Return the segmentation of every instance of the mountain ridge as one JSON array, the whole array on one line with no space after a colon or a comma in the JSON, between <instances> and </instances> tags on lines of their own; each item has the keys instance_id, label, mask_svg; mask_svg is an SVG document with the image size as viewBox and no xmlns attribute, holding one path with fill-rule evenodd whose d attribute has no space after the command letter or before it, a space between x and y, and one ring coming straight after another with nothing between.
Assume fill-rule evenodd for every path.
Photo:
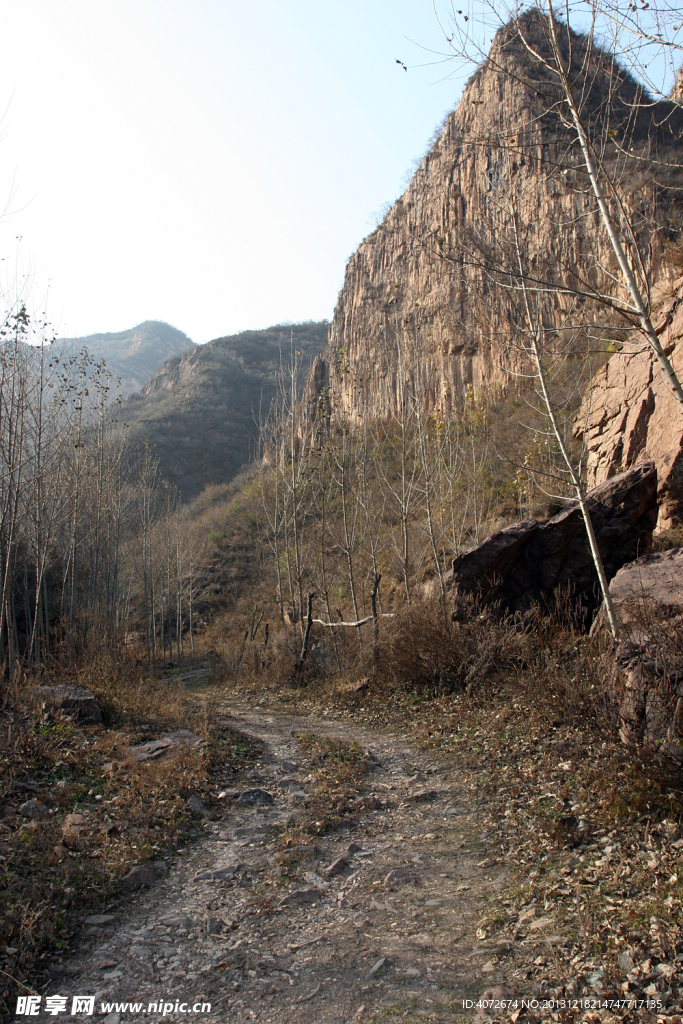
<instances>
[{"instance_id":1,"label":"mountain ridge","mask_svg":"<svg viewBox=\"0 0 683 1024\"><path fill-rule=\"evenodd\" d=\"M424 411L447 418L457 414L469 389L506 391L526 364L510 342L509 311L502 288L497 293L475 259L468 263L462 253L471 240L491 250L511 235L513 217L498 200L509 182L517 197L519 222L557 275L557 284L573 284L576 266L585 268L588 252L599 285L609 292L613 253L607 234L597 218L587 176L572 150L575 138L547 113L557 97L508 25L497 32L487 59L468 80L456 109L447 116L443 132L425 156L403 195L395 202L380 225L363 240L349 260L330 329L330 342L324 354L324 380L337 380L336 414L358 423L368 416L382 420L395 414L400 403L396 383L399 349L420 353ZM635 231L650 262L647 269L653 282L669 272L662 262L665 233L653 212L663 204L662 192L644 178L629 192ZM619 98L613 101L617 126L623 120L637 84L625 71L617 70ZM586 90L587 118L601 118L600 91L604 82L596 72ZM518 20L534 43L543 35L543 16L529 11ZM661 100L652 108L667 114L669 124L680 134L682 117L675 105ZM556 316L562 307L557 295L546 299L548 316ZM586 40L572 32L577 51ZM641 139L643 128L637 124L633 136ZM341 360L349 372L337 373Z\"/></svg>"},{"instance_id":2,"label":"mountain ridge","mask_svg":"<svg viewBox=\"0 0 683 1024\"><path fill-rule=\"evenodd\" d=\"M147 320L129 329L118 332L102 332L82 337L58 339L57 344L64 347L79 350L85 347L97 363L102 358L115 379L121 381L117 392L122 398L141 389L167 359L198 346L183 332L163 321Z\"/></svg>"},{"instance_id":3,"label":"mountain ridge","mask_svg":"<svg viewBox=\"0 0 683 1024\"><path fill-rule=\"evenodd\" d=\"M328 322L323 321L295 324L279 324L262 330L246 331L213 340L166 360L139 392L128 396L117 415L128 425L130 444L139 444L146 440L154 447L161 475L180 491L183 501L196 497L206 485L228 483L250 462L250 448L257 440L259 409L265 417L276 392L283 362L288 360L291 340L302 355L298 382L303 385L313 360L327 344Z\"/></svg>"}]
</instances>

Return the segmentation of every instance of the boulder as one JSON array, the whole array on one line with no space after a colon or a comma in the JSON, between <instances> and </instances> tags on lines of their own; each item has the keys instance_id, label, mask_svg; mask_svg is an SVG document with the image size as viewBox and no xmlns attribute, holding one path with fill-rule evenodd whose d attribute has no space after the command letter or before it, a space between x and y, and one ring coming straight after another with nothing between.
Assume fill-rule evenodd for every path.
<instances>
[{"instance_id":1,"label":"boulder","mask_svg":"<svg viewBox=\"0 0 683 1024\"><path fill-rule=\"evenodd\" d=\"M205 816L209 814L209 810L205 806L200 798L195 793L186 800L186 805L191 812L197 815Z\"/></svg>"},{"instance_id":2,"label":"boulder","mask_svg":"<svg viewBox=\"0 0 683 1024\"><path fill-rule=\"evenodd\" d=\"M278 906L282 907L300 904L316 904L321 902L322 898L322 894L318 888L310 887L311 888L297 890L290 892L279 902Z\"/></svg>"},{"instance_id":3,"label":"boulder","mask_svg":"<svg viewBox=\"0 0 683 1024\"><path fill-rule=\"evenodd\" d=\"M153 739L129 748L129 754L131 758L139 762L154 760L173 752L198 749L206 745L206 740L187 730L177 730L162 735L160 739Z\"/></svg>"},{"instance_id":4,"label":"boulder","mask_svg":"<svg viewBox=\"0 0 683 1024\"><path fill-rule=\"evenodd\" d=\"M384 880L385 886L391 886L400 885L412 882L413 878L411 871L401 868L394 868L386 876Z\"/></svg>"},{"instance_id":5,"label":"boulder","mask_svg":"<svg viewBox=\"0 0 683 1024\"><path fill-rule=\"evenodd\" d=\"M611 710L612 722L618 729L621 740L629 749L656 751L665 759L680 766L683 762L683 658L663 658L659 645L651 642L634 642L628 639L606 656L605 691L607 707Z\"/></svg>"},{"instance_id":6,"label":"boulder","mask_svg":"<svg viewBox=\"0 0 683 1024\"><path fill-rule=\"evenodd\" d=\"M683 614L683 548L674 548L666 551L651 553L623 566L612 579L609 589L617 616L621 625L628 628L631 634L647 632L648 623L656 621L668 620ZM595 628L603 625L605 616L602 607L595 621Z\"/></svg>"},{"instance_id":7,"label":"boulder","mask_svg":"<svg viewBox=\"0 0 683 1024\"><path fill-rule=\"evenodd\" d=\"M194 876L194 881L205 880L215 880L232 879L240 868L238 863L233 865L228 865L215 869L208 869L200 872Z\"/></svg>"},{"instance_id":8,"label":"boulder","mask_svg":"<svg viewBox=\"0 0 683 1024\"><path fill-rule=\"evenodd\" d=\"M255 788L243 792L238 799L238 803L250 805L270 805L274 803L274 798L269 792L259 788Z\"/></svg>"},{"instance_id":9,"label":"boulder","mask_svg":"<svg viewBox=\"0 0 683 1024\"><path fill-rule=\"evenodd\" d=\"M20 806L20 814L25 817L35 820L37 820L43 817L48 813L48 809L39 801L35 799L30 799Z\"/></svg>"},{"instance_id":10,"label":"boulder","mask_svg":"<svg viewBox=\"0 0 683 1024\"><path fill-rule=\"evenodd\" d=\"M129 885L151 885L161 876L167 874L167 864L163 861L151 861L133 867L122 879L123 883Z\"/></svg>"},{"instance_id":11,"label":"boulder","mask_svg":"<svg viewBox=\"0 0 683 1024\"><path fill-rule=\"evenodd\" d=\"M370 979L376 976L387 967L389 966L390 962L387 957L383 957L376 961L367 973L365 978Z\"/></svg>"},{"instance_id":12,"label":"boulder","mask_svg":"<svg viewBox=\"0 0 683 1024\"><path fill-rule=\"evenodd\" d=\"M599 584L591 555L582 514L577 501L572 501L560 512L547 521L527 520L512 525L493 534L483 542L455 559L446 581L450 592L475 594L485 603L498 602L505 611L526 611L538 602L549 602L558 588L571 589L574 597L591 614L600 604ZM653 529L657 520L657 473L654 463L646 462L611 478L588 492L587 499L594 530L608 580L612 579L624 564L650 552Z\"/></svg>"},{"instance_id":13,"label":"boulder","mask_svg":"<svg viewBox=\"0 0 683 1024\"><path fill-rule=\"evenodd\" d=\"M217 935L221 934L225 931L229 930L229 927L223 919L212 915L208 915L205 920L205 926L207 935Z\"/></svg>"},{"instance_id":14,"label":"boulder","mask_svg":"<svg viewBox=\"0 0 683 1024\"><path fill-rule=\"evenodd\" d=\"M679 548L648 555L624 566L610 583L610 591L623 633L620 644L605 654L604 671L606 701L622 741L631 749L657 751L664 759L683 765L683 657L680 653L680 637L683 630L683 549ZM602 607L592 628L605 628L605 615Z\"/></svg>"},{"instance_id":15,"label":"boulder","mask_svg":"<svg viewBox=\"0 0 683 1024\"><path fill-rule=\"evenodd\" d=\"M351 698L358 697L363 697L368 693L370 686L370 681L368 677L365 677L360 680L342 687L342 693Z\"/></svg>"},{"instance_id":16,"label":"boulder","mask_svg":"<svg viewBox=\"0 0 683 1024\"><path fill-rule=\"evenodd\" d=\"M73 812L66 815L64 821L63 826L64 830L81 828L87 826L87 818L83 815L77 812Z\"/></svg>"},{"instance_id":17,"label":"boulder","mask_svg":"<svg viewBox=\"0 0 683 1024\"><path fill-rule=\"evenodd\" d=\"M84 723L102 723L102 715L93 693L89 690L78 686L64 684L53 686L40 686L37 692L45 702L65 714L76 717Z\"/></svg>"},{"instance_id":18,"label":"boulder","mask_svg":"<svg viewBox=\"0 0 683 1024\"><path fill-rule=\"evenodd\" d=\"M346 857L340 856L333 861L325 870L325 874L329 877L333 877L339 875L347 868L348 864Z\"/></svg>"}]
</instances>

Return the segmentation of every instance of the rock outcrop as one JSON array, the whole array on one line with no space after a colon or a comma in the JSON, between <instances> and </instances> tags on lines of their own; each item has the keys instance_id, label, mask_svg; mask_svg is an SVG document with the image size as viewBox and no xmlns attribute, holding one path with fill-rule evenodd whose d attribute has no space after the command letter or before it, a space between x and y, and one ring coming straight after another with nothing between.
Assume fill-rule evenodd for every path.
<instances>
[{"instance_id":1,"label":"rock outcrop","mask_svg":"<svg viewBox=\"0 0 683 1024\"><path fill-rule=\"evenodd\" d=\"M528 520L517 523L493 534L480 544L456 558L448 578L449 590L476 594L485 603L497 602L507 611L527 611L534 603L552 600L555 590L571 588L573 597L591 614L600 604L599 586L589 547L582 514L576 501L547 521ZM590 491L587 498L595 533L607 576L610 581L624 564L650 551L652 534L657 514L656 500L657 480L655 465L645 463L613 478Z\"/></svg>"},{"instance_id":2,"label":"rock outcrop","mask_svg":"<svg viewBox=\"0 0 683 1024\"><path fill-rule=\"evenodd\" d=\"M325 353L326 370L337 389L335 412L357 423L367 416L384 419L396 411L399 404L398 367L410 374L419 358L421 401L426 410L449 418L458 408L468 387L503 393L524 361L510 336L511 300L482 269L482 260L469 259L465 250L475 235L479 246L496 248L512 237L513 214L501 196L514 192L517 218L552 271L557 284L571 284L576 266L609 291L615 286L600 269L614 265L610 244L600 227L587 180L574 160L571 135L554 114L556 84L534 63L514 32L505 27L496 34L488 59L467 83L457 109L447 117L440 136L427 153L409 185L377 229L365 239L348 262ZM652 260L651 273L657 275L663 245L648 215L656 207L653 181L641 180L630 192L631 217ZM585 110L600 111L607 89L607 77L593 71L583 86ZM521 18L525 34L541 48L546 46L543 15L530 11ZM624 74L618 86L627 102L636 85ZM549 318L562 307L562 297L546 297ZM682 116L668 103L662 104L678 131ZM576 53L585 42L572 37Z\"/></svg>"},{"instance_id":3,"label":"rock outcrop","mask_svg":"<svg viewBox=\"0 0 683 1024\"><path fill-rule=\"evenodd\" d=\"M611 581L610 591L622 632L621 643L605 655L605 696L623 743L634 749L649 748L680 765L683 761L683 659L680 652L683 635L683 547L650 554L625 565ZM601 609L594 626L604 626L604 613Z\"/></svg>"},{"instance_id":4,"label":"rock outcrop","mask_svg":"<svg viewBox=\"0 0 683 1024\"><path fill-rule=\"evenodd\" d=\"M644 340L637 339L611 357L608 363L596 374L575 422L575 435L586 443L588 451L587 465L589 484L596 485L643 460L654 460L658 471L659 530L683 524L683 413ZM679 278L658 302L655 323L664 347L680 379L683 375L683 278Z\"/></svg>"},{"instance_id":5,"label":"rock outcrop","mask_svg":"<svg viewBox=\"0 0 683 1024\"><path fill-rule=\"evenodd\" d=\"M621 740L629 748L637 750L646 749L657 751L666 759L680 765L683 761L683 663L672 664L670 659L661 657L661 647L655 643L633 643L629 641L622 644L607 657L606 700L612 711L613 725L618 729Z\"/></svg>"},{"instance_id":6,"label":"rock outcrop","mask_svg":"<svg viewBox=\"0 0 683 1024\"><path fill-rule=\"evenodd\" d=\"M683 615L683 547L648 554L624 565L616 574L610 584L610 593L620 624L631 630L641 631L647 628L648 622L662 622Z\"/></svg>"},{"instance_id":7,"label":"rock outcrop","mask_svg":"<svg viewBox=\"0 0 683 1024\"><path fill-rule=\"evenodd\" d=\"M67 684L60 684L53 686L44 686L38 687L37 692L46 704L66 715L74 717L85 723L102 723L102 714L94 695L89 689Z\"/></svg>"}]
</instances>

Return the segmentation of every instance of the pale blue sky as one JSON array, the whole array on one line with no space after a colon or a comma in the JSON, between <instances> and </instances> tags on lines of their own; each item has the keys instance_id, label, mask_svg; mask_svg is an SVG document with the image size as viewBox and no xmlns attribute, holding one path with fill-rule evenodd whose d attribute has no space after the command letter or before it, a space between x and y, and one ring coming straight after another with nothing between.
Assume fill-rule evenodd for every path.
<instances>
[{"instance_id":1,"label":"pale blue sky","mask_svg":"<svg viewBox=\"0 0 683 1024\"><path fill-rule=\"evenodd\" d=\"M456 104L464 78L443 79L450 69L415 66L431 59L419 46L443 48L431 0L11 0L0 0L0 107L7 105L0 148L0 206L12 192L10 211L0 224L0 251L9 275L15 273L18 234L20 271L32 277L34 304L41 305L48 293L48 311L62 336L121 330L145 319L165 319L199 341L284 320L331 318L346 259L373 226L372 213L402 192L406 174L442 116ZM394 61L398 57L411 67L407 74Z\"/></svg>"}]
</instances>

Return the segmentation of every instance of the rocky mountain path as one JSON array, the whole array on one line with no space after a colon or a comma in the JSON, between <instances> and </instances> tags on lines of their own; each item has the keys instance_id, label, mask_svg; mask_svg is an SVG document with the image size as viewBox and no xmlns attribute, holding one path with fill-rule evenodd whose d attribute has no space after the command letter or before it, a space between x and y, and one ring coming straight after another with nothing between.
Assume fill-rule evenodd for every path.
<instances>
[{"instance_id":1,"label":"rocky mountain path","mask_svg":"<svg viewBox=\"0 0 683 1024\"><path fill-rule=\"evenodd\" d=\"M325 718L300 717L232 701L219 709L219 723L240 730L262 750L246 777L216 775L218 806L226 808L218 821L195 799L202 837L170 866L166 876L100 917L86 920L82 942L50 987L49 994L95 996L95 1014L104 1012L107 1024L123 1020L261 1021L265 1024L429 1019L442 1022L472 1016L462 1000L523 994L514 943L487 939L487 914L500 911L501 890L514 882L512 871L481 826L481 798L453 756L447 760L415 748L407 738ZM296 841L316 828L313 818L332 798L311 757L311 744L335 746L340 740L363 757L363 778L349 799L351 811L313 841ZM140 1003L137 1009L112 1004Z\"/></svg>"}]
</instances>

